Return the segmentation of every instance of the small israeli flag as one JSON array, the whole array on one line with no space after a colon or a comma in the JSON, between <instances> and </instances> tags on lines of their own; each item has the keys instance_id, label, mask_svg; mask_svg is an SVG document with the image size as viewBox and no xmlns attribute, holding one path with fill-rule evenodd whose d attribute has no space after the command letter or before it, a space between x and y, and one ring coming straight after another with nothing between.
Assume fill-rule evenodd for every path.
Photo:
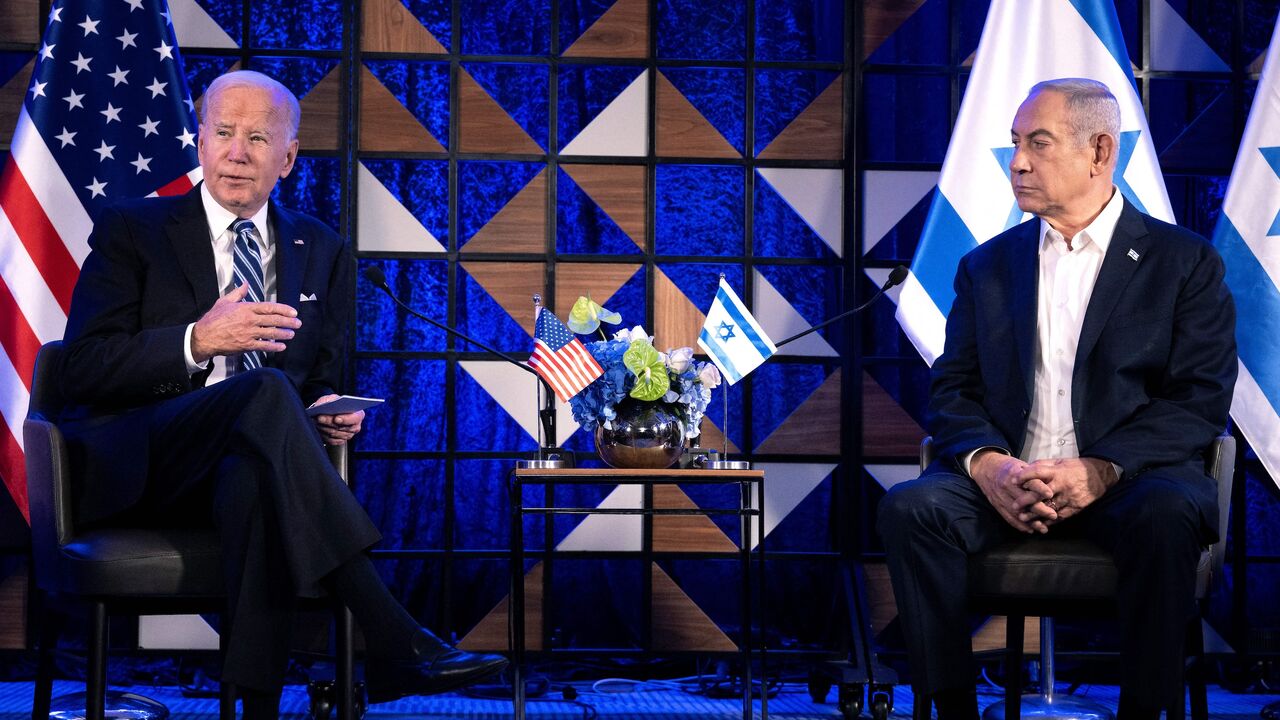
<instances>
[{"instance_id":1,"label":"small israeli flag","mask_svg":"<svg viewBox=\"0 0 1280 720\"><path fill-rule=\"evenodd\" d=\"M775 346L722 275L716 295L700 334L698 344L721 371L724 378L731 385L742 379L776 352Z\"/></svg>"}]
</instances>

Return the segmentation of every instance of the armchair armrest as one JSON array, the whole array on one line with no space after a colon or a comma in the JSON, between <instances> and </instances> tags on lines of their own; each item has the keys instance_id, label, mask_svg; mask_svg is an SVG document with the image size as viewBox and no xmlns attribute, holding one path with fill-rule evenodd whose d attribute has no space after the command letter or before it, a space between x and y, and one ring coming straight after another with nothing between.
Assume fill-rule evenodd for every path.
<instances>
[{"instance_id":1,"label":"armchair armrest","mask_svg":"<svg viewBox=\"0 0 1280 720\"><path fill-rule=\"evenodd\" d=\"M33 552L37 557L35 567L53 567L59 547L71 540L74 530L67 450L62 433L54 424L33 414L24 421L24 442Z\"/></svg>"}]
</instances>

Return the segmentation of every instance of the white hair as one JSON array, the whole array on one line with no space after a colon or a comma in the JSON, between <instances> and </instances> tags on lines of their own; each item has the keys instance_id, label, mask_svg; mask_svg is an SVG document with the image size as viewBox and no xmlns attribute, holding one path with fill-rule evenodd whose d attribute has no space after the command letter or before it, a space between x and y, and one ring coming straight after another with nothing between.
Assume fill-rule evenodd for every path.
<instances>
[{"instance_id":1,"label":"white hair","mask_svg":"<svg viewBox=\"0 0 1280 720\"><path fill-rule=\"evenodd\" d=\"M1108 134L1119 140L1121 121L1118 101L1106 85L1095 80L1084 78L1060 78L1040 82L1031 88L1028 98L1045 91L1055 91L1065 96L1069 116L1068 120L1078 145L1086 145L1095 135Z\"/></svg>"},{"instance_id":2,"label":"white hair","mask_svg":"<svg viewBox=\"0 0 1280 720\"><path fill-rule=\"evenodd\" d=\"M214 79L206 89L201 110L201 124L205 122L208 107L212 98L218 93L226 89L238 87L247 87L263 89L275 96L285 110L286 127L289 131L289 141L296 139L300 120L300 107L296 96L286 87L276 80L264 74L250 70L239 70L226 73Z\"/></svg>"}]
</instances>

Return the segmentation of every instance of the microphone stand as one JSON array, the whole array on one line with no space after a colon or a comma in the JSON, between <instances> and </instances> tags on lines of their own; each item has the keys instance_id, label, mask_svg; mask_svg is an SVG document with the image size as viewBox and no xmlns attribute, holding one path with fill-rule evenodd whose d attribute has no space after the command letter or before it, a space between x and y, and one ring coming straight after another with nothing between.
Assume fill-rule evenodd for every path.
<instances>
[{"instance_id":1,"label":"microphone stand","mask_svg":"<svg viewBox=\"0 0 1280 720\"><path fill-rule=\"evenodd\" d=\"M561 450L556 447L556 414L554 404L555 394L549 383L530 367L509 355L478 341L451 327L422 314L398 298L391 290L379 268L369 267L365 273L365 278L381 290L399 306L414 316L456 337L480 348L534 375L542 385L544 401L538 415L544 438L543 444L539 447L537 461L521 461L523 466L541 468L545 469L563 467L565 461L560 457Z\"/></svg>"}]
</instances>

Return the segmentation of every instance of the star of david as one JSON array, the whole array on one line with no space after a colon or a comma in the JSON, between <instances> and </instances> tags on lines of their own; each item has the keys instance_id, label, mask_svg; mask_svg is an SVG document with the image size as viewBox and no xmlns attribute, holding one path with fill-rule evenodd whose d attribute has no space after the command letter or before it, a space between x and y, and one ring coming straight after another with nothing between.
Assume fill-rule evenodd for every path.
<instances>
[{"instance_id":1,"label":"star of david","mask_svg":"<svg viewBox=\"0 0 1280 720\"><path fill-rule=\"evenodd\" d=\"M1275 146L1271 147L1259 147L1259 151L1263 156L1270 167L1275 174L1280 178L1280 146ZM1269 229L1267 235L1269 237L1280 236L1280 212L1278 212Z\"/></svg>"},{"instance_id":2,"label":"star of david","mask_svg":"<svg viewBox=\"0 0 1280 720\"><path fill-rule=\"evenodd\" d=\"M730 324L723 320L717 331L720 340L725 341L731 338L735 337L734 325Z\"/></svg>"}]
</instances>

